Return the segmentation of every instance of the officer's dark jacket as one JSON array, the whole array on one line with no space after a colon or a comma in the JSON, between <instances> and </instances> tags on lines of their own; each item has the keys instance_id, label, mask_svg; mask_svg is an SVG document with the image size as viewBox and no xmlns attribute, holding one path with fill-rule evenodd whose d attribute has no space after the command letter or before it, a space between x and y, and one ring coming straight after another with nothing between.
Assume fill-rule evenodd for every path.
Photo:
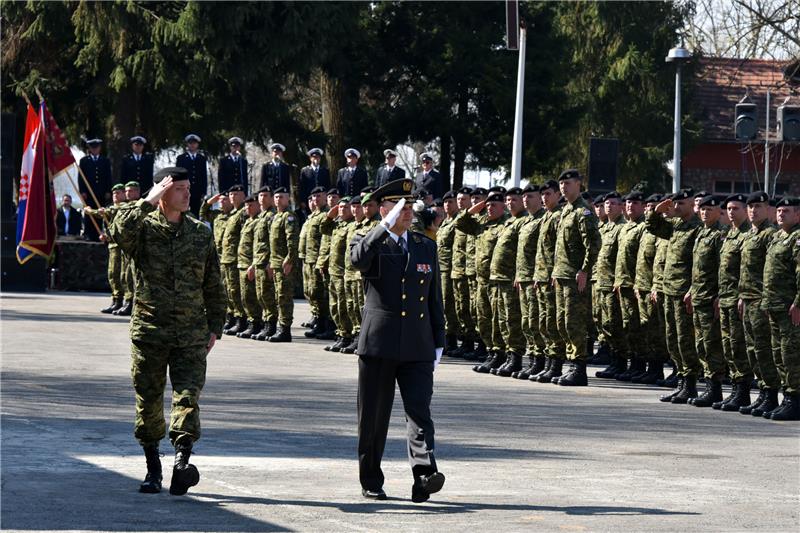
<instances>
[{"instance_id":1,"label":"officer's dark jacket","mask_svg":"<svg viewBox=\"0 0 800 533\"><path fill-rule=\"evenodd\" d=\"M132 153L123 157L121 167L120 182L124 184L130 181L135 181L139 183L141 193L144 195L153 186L154 158L153 153L143 153L138 162Z\"/></svg>"},{"instance_id":2,"label":"officer's dark jacket","mask_svg":"<svg viewBox=\"0 0 800 533\"><path fill-rule=\"evenodd\" d=\"M306 166L301 170L300 177L300 193L299 200L306 203L311 191L318 186L323 186L326 190L330 189L330 173L327 167L319 166L316 175L311 166Z\"/></svg>"},{"instance_id":3,"label":"officer's dark jacket","mask_svg":"<svg viewBox=\"0 0 800 533\"><path fill-rule=\"evenodd\" d=\"M291 182L290 179L290 166L281 160L277 166L271 161L262 166L261 175L260 187L269 186L274 190L280 187L284 187L288 192L290 189Z\"/></svg>"},{"instance_id":4,"label":"officer's dark jacket","mask_svg":"<svg viewBox=\"0 0 800 533\"><path fill-rule=\"evenodd\" d=\"M85 195L85 205L95 208L102 207L105 203L107 195L110 195L112 184L112 173L110 160L103 156L99 156L96 162L88 155L80 159L79 165L90 184L101 205L96 205L86 185L82 179L78 182L80 192Z\"/></svg>"},{"instance_id":5,"label":"officer's dark jacket","mask_svg":"<svg viewBox=\"0 0 800 533\"><path fill-rule=\"evenodd\" d=\"M436 243L421 234L408 231L408 254L405 262L403 252L383 226L379 225L363 236L355 235L351 243L350 256L353 266L362 273L365 286L365 301L358 351L361 356L377 357L405 361L434 361L436 347L444 347L445 341L444 321Z\"/></svg>"},{"instance_id":6,"label":"officer's dark jacket","mask_svg":"<svg viewBox=\"0 0 800 533\"><path fill-rule=\"evenodd\" d=\"M201 198L206 194L208 181L207 159L204 154L197 152L193 160L187 151L176 158L176 166L183 168L187 170L190 182L191 197Z\"/></svg>"},{"instance_id":7,"label":"officer's dark jacket","mask_svg":"<svg viewBox=\"0 0 800 533\"><path fill-rule=\"evenodd\" d=\"M248 160L243 156L239 154L238 161L234 162L233 158L229 154L219 160L218 183L219 191L224 192L234 185L242 185L245 195L248 195L249 182L248 177Z\"/></svg>"},{"instance_id":8,"label":"officer's dark jacket","mask_svg":"<svg viewBox=\"0 0 800 533\"><path fill-rule=\"evenodd\" d=\"M405 178L405 171L397 166L394 167L390 172L385 165L379 168L377 174L375 184L376 188L380 187L392 181Z\"/></svg>"},{"instance_id":9,"label":"officer's dark jacket","mask_svg":"<svg viewBox=\"0 0 800 533\"><path fill-rule=\"evenodd\" d=\"M337 178L337 182L336 186L341 196L349 196L351 197L360 193L363 188L367 186L368 182L368 176L365 169L357 165L351 178L348 175L348 167L343 168L338 171Z\"/></svg>"},{"instance_id":10,"label":"officer's dark jacket","mask_svg":"<svg viewBox=\"0 0 800 533\"><path fill-rule=\"evenodd\" d=\"M415 191L419 191L420 189L424 189L430 193L435 198L443 198L444 190L440 173L432 168L426 178L423 172L418 173L415 178Z\"/></svg>"}]
</instances>

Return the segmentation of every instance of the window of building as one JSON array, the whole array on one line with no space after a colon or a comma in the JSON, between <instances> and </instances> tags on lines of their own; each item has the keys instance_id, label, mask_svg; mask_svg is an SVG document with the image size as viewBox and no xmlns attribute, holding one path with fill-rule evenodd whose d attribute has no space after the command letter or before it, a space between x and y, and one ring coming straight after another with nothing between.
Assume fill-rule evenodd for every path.
<instances>
[{"instance_id":1,"label":"window of building","mask_svg":"<svg viewBox=\"0 0 800 533\"><path fill-rule=\"evenodd\" d=\"M714 182L714 194L725 194L744 193L746 194L752 192L752 182L720 180Z\"/></svg>"}]
</instances>

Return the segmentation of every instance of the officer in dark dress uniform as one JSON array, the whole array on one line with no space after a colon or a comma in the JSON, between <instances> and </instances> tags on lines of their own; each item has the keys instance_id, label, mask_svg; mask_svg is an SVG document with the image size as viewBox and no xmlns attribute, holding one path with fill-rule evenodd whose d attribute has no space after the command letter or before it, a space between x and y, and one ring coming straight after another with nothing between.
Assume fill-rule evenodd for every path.
<instances>
[{"instance_id":1,"label":"officer in dark dress uniform","mask_svg":"<svg viewBox=\"0 0 800 533\"><path fill-rule=\"evenodd\" d=\"M197 218L199 215L199 210L204 200L207 193L208 181L208 174L207 159L205 155L198 150L201 139L197 134L190 134L185 137L186 147L186 151L178 156L176 160L176 166L187 170L190 183L190 210Z\"/></svg>"},{"instance_id":2,"label":"officer in dark dress uniform","mask_svg":"<svg viewBox=\"0 0 800 533\"><path fill-rule=\"evenodd\" d=\"M330 173L328 168L321 165L321 158L324 153L322 149L318 148L313 148L307 152L311 164L302 168L300 174L300 194L301 208L307 213L309 212L307 202L312 190L318 187L322 187L326 190L330 189Z\"/></svg>"},{"instance_id":3,"label":"officer in dark dress uniform","mask_svg":"<svg viewBox=\"0 0 800 533\"><path fill-rule=\"evenodd\" d=\"M434 455L434 428L430 412L430 403L433 391L433 373L445 345L445 330L436 244L424 235L409 231L413 218L413 179L404 179L388 183L370 194L379 203L382 222L364 236L356 235L351 243L350 258L353 266L362 273L365 289L363 319L357 352L359 356L358 421L358 451L362 495L371 499L387 499L382 487L384 479L380 466L385 444L395 391L395 381L400 388L407 420L408 451L413 475L412 498L413 502L424 502L444 485L444 475L438 472Z\"/></svg>"},{"instance_id":4,"label":"officer in dark dress uniform","mask_svg":"<svg viewBox=\"0 0 800 533\"><path fill-rule=\"evenodd\" d=\"M428 191L433 198L442 198L445 190L440 173L433 168L433 157L428 153L422 153L420 157L422 164L421 172L418 173L415 178L415 191L418 192L422 190Z\"/></svg>"},{"instance_id":5,"label":"officer in dark dress uniform","mask_svg":"<svg viewBox=\"0 0 800 533\"><path fill-rule=\"evenodd\" d=\"M241 149L243 142L241 138L237 137L231 137L228 141L230 149L229 154L219 160L218 184L218 190L221 192L227 191L233 186L238 185L242 187L246 197L247 196L249 183L248 174L248 161L241 153Z\"/></svg>"},{"instance_id":6,"label":"officer in dark dress uniform","mask_svg":"<svg viewBox=\"0 0 800 533\"><path fill-rule=\"evenodd\" d=\"M80 160L79 165L81 170L88 181L100 205L95 202L83 178L79 179L79 189L84 205L96 209L103 207L111 201L112 173L110 159L100 154L102 140L98 138L91 138L86 141L87 148L89 153ZM84 229L84 236L86 240L99 241L99 235L89 216L84 215L83 225Z\"/></svg>"},{"instance_id":7,"label":"officer in dark dress uniform","mask_svg":"<svg viewBox=\"0 0 800 533\"><path fill-rule=\"evenodd\" d=\"M132 152L123 157L121 166L120 183L124 184L134 180L139 183L141 193L144 195L153 185L154 157L152 153L144 153L144 148L147 141L144 137L138 135L130 138Z\"/></svg>"},{"instance_id":8,"label":"officer in dark dress uniform","mask_svg":"<svg viewBox=\"0 0 800 533\"><path fill-rule=\"evenodd\" d=\"M284 188L289 192L291 187L290 170L290 166L282 160L283 154L285 150L285 146L279 143L272 143L270 147L273 159L262 166L260 187L268 186L274 191L279 188Z\"/></svg>"},{"instance_id":9,"label":"officer in dark dress uniform","mask_svg":"<svg viewBox=\"0 0 800 533\"><path fill-rule=\"evenodd\" d=\"M360 157L360 152L353 148L348 148L345 152L345 156L347 160L347 166L338 171L336 188L341 196L352 196L360 194L361 190L368 184L368 176L363 167L358 166L358 161Z\"/></svg>"},{"instance_id":10,"label":"officer in dark dress uniform","mask_svg":"<svg viewBox=\"0 0 800 533\"><path fill-rule=\"evenodd\" d=\"M387 149L383 152L385 159L385 165L381 166L378 170L375 182L375 187L381 187L389 182L405 178L405 170L395 165L397 157L397 152L391 149Z\"/></svg>"}]
</instances>

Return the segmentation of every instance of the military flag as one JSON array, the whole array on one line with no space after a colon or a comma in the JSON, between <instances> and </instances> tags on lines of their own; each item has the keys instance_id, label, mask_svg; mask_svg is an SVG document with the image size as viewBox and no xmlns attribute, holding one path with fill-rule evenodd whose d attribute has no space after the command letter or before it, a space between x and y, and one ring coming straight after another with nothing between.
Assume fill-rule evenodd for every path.
<instances>
[{"instance_id":1,"label":"military flag","mask_svg":"<svg viewBox=\"0 0 800 533\"><path fill-rule=\"evenodd\" d=\"M42 102L43 121L45 129L45 133L46 143L45 147L46 153L46 163L50 181L52 181L62 173L70 169L76 164L75 160L63 134L49 110L44 102Z\"/></svg>"}]
</instances>

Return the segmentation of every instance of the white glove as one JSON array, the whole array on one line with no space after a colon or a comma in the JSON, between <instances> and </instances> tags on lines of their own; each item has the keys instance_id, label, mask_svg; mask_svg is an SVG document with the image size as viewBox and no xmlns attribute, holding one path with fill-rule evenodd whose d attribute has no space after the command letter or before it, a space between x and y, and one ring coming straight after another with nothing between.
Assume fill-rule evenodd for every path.
<instances>
[{"instance_id":1,"label":"white glove","mask_svg":"<svg viewBox=\"0 0 800 533\"><path fill-rule=\"evenodd\" d=\"M395 224L406 202L406 199L400 199L381 222L381 224L389 231Z\"/></svg>"},{"instance_id":2,"label":"white glove","mask_svg":"<svg viewBox=\"0 0 800 533\"><path fill-rule=\"evenodd\" d=\"M435 353L436 357L434 363L434 371L438 365L439 364L443 354L443 349L445 348L435 348Z\"/></svg>"}]
</instances>

